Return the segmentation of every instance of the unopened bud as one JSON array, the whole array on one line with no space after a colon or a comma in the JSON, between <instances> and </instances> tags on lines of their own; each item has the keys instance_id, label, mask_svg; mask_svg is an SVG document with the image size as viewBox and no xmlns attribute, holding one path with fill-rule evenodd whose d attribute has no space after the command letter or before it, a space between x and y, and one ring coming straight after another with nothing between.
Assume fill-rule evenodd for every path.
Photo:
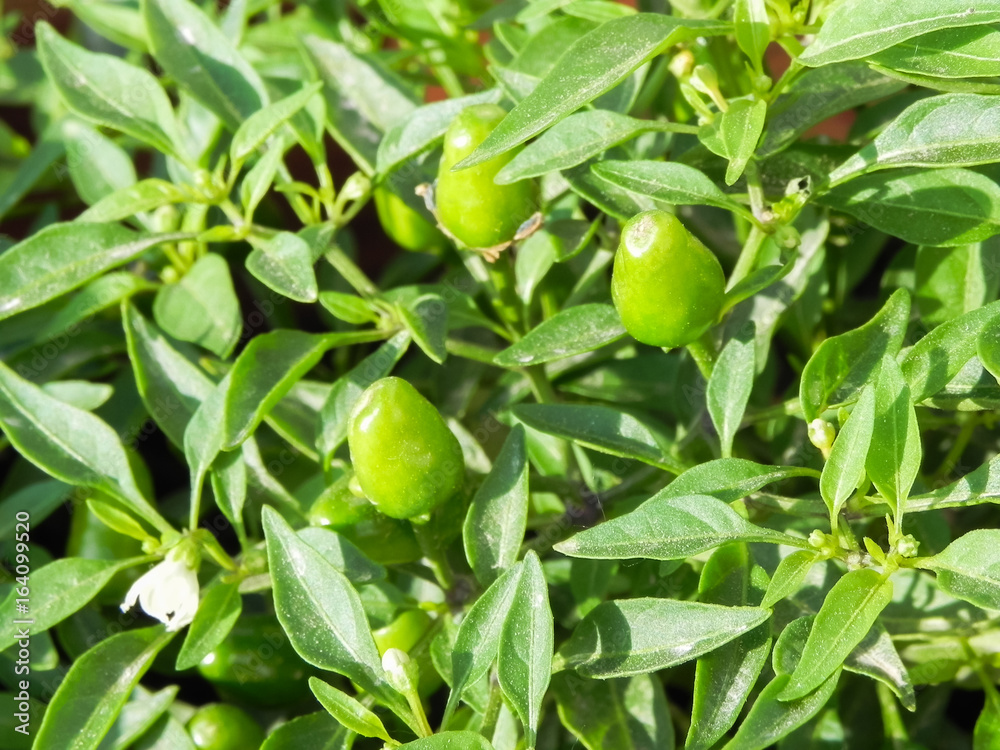
<instances>
[{"instance_id":1,"label":"unopened bud","mask_svg":"<svg viewBox=\"0 0 1000 750\"><path fill-rule=\"evenodd\" d=\"M811 443L827 457L832 447L835 437L835 430L832 424L820 418L811 421L808 426L808 436Z\"/></svg>"}]
</instances>

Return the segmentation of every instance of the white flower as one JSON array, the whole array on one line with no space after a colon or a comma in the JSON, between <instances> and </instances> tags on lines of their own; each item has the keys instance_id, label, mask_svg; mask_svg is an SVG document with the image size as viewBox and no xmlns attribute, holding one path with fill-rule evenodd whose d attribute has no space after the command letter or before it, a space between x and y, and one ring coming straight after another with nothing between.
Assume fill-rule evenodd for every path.
<instances>
[{"instance_id":1,"label":"white flower","mask_svg":"<svg viewBox=\"0 0 1000 750\"><path fill-rule=\"evenodd\" d=\"M166 624L168 631L176 631L191 623L197 610L199 602L199 585L196 571L181 561L168 558L158 564L142 576L132 585L121 607L122 612L130 610L138 603L146 613Z\"/></svg>"}]
</instances>

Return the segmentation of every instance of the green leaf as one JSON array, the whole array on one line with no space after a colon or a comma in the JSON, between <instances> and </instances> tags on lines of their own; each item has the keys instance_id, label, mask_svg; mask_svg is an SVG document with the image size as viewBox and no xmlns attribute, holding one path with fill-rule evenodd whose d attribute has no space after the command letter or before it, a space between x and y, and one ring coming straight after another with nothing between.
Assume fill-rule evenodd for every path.
<instances>
[{"instance_id":1,"label":"green leaf","mask_svg":"<svg viewBox=\"0 0 1000 750\"><path fill-rule=\"evenodd\" d=\"M48 77L70 109L79 115L98 124L110 127L132 136L162 152L183 159L184 153L170 101L157 79L147 71L132 65L113 55L89 52L63 38L44 20L36 26L39 55Z\"/></svg>"},{"instance_id":2,"label":"green leaf","mask_svg":"<svg viewBox=\"0 0 1000 750\"><path fill-rule=\"evenodd\" d=\"M148 731L152 726L169 708L174 701L179 688L175 685L166 687L154 694L137 685L118 717L100 744L98 750L125 750L136 746L136 741Z\"/></svg>"},{"instance_id":3,"label":"green leaf","mask_svg":"<svg viewBox=\"0 0 1000 750\"><path fill-rule=\"evenodd\" d=\"M789 478L804 476L815 476L815 470L801 467L768 466L744 459L732 458L723 458L701 463L685 471L670 483L660 494L671 497L696 494L712 496L727 503L738 500L759 490L766 485Z\"/></svg>"},{"instance_id":4,"label":"green leaf","mask_svg":"<svg viewBox=\"0 0 1000 750\"><path fill-rule=\"evenodd\" d=\"M279 330L254 337L237 359L229 375L231 384L226 391L222 431L222 448L228 450L233 449L249 437L266 414L287 394L291 387L316 365L325 353L333 347L363 343L384 338L381 332L360 331L329 334L310 334L295 330Z\"/></svg>"},{"instance_id":5,"label":"green leaf","mask_svg":"<svg viewBox=\"0 0 1000 750\"><path fill-rule=\"evenodd\" d=\"M796 258L793 258L783 265L772 264L756 269L726 291L721 315L741 302L757 294L788 275L795 265Z\"/></svg>"},{"instance_id":6,"label":"green leaf","mask_svg":"<svg viewBox=\"0 0 1000 750\"><path fill-rule=\"evenodd\" d=\"M760 606L768 609L772 608L776 603L797 593L811 568L819 561L817 552L809 550L799 550L788 555L782 559L772 577Z\"/></svg>"},{"instance_id":7,"label":"green leaf","mask_svg":"<svg viewBox=\"0 0 1000 750\"><path fill-rule=\"evenodd\" d=\"M735 723L751 691L767 661L771 643L770 628L761 626L699 658L696 667L691 724L684 750L706 749L713 746ZM716 550L703 568L699 585L699 600L710 604L741 606L754 603L761 593L754 584L754 567L746 544L731 544Z\"/></svg>"},{"instance_id":8,"label":"green leaf","mask_svg":"<svg viewBox=\"0 0 1000 750\"><path fill-rule=\"evenodd\" d=\"M153 313L159 327L173 338L198 344L222 358L227 358L237 343L242 330L240 309L227 262L219 255L210 253L201 257L178 282L162 287L154 300Z\"/></svg>"},{"instance_id":9,"label":"green leaf","mask_svg":"<svg viewBox=\"0 0 1000 750\"><path fill-rule=\"evenodd\" d=\"M940 554L920 560L920 566L934 571L937 575L937 586L944 592L989 610L1000 610L1000 529L978 529L968 532L951 543Z\"/></svg>"},{"instance_id":10,"label":"green leaf","mask_svg":"<svg viewBox=\"0 0 1000 750\"><path fill-rule=\"evenodd\" d=\"M669 599L636 598L600 604L583 619L559 653L566 666L586 676L601 678L620 677L657 671L694 659L717 648L764 623L770 616L770 611L754 607L731 607Z\"/></svg>"},{"instance_id":11,"label":"green leaf","mask_svg":"<svg viewBox=\"0 0 1000 750\"><path fill-rule=\"evenodd\" d=\"M99 521L112 530L141 542L156 541L131 515L118 509L110 503L96 498L91 498L86 501L89 510Z\"/></svg>"},{"instance_id":12,"label":"green leaf","mask_svg":"<svg viewBox=\"0 0 1000 750\"><path fill-rule=\"evenodd\" d=\"M17 512L30 510L32 523L39 524L53 513L70 495L72 489L67 483L47 479L28 484L14 492L8 493L0 502L0 538L13 538L18 521L16 517Z\"/></svg>"},{"instance_id":13,"label":"green leaf","mask_svg":"<svg viewBox=\"0 0 1000 750\"><path fill-rule=\"evenodd\" d=\"M980 308L994 297L1000 281L992 271L1000 256L1000 245L992 241L949 248L918 247L914 268L915 274L914 299L923 321L933 327Z\"/></svg>"},{"instance_id":14,"label":"green leaf","mask_svg":"<svg viewBox=\"0 0 1000 750\"><path fill-rule=\"evenodd\" d=\"M767 104L764 100L751 101L747 99L740 99L731 102L728 110L718 115L713 123L702 126L698 136L701 141L710 151L730 161L725 174L726 185L733 185L742 174L747 163L753 155L762 134L767 111Z\"/></svg>"},{"instance_id":15,"label":"green leaf","mask_svg":"<svg viewBox=\"0 0 1000 750\"><path fill-rule=\"evenodd\" d=\"M510 432L490 472L477 491L469 507L463 527L463 539L467 558L479 582L487 587L501 574L515 564L525 533L528 511L528 467L524 428L517 424Z\"/></svg>"},{"instance_id":16,"label":"green leaf","mask_svg":"<svg viewBox=\"0 0 1000 750\"><path fill-rule=\"evenodd\" d=\"M826 705L835 691L840 674L839 669L816 690L802 699L791 701L781 701L778 697L785 689L791 678L788 674L778 675L761 691L733 739L724 746L722 750L764 750L808 721Z\"/></svg>"},{"instance_id":17,"label":"green leaf","mask_svg":"<svg viewBox=\"0 0 1000 750\"><path fill-rule=\"evenodd\" d=\"M919 403L944 388L977 353L981 332L984 337L1000 316L1000 302L994 302L938 326L907 351L900 364L903 375L910 389L914 403Z\"/></svg>"},{"instance_id":18,"label":"green leaf","mask_svg":"<svg viewBox=\"0 0 1000 750\"><path fill-rule=\"evenodd\" d=\"M441 726L446 728L465 690L485 676L498 653L504 620L510 608L521 576L522 566L518 564L506 571L492 583L466 613L462 621L451 656L453 682Z\"/></svg>"},{"instance_id":19,"label":"green leaf","mask_svg":"<svg viewBox=\"0 0 1000 750\"><path fill-rule=\"evenodd\" d=\"M365 737L375 737L394 745L379 717L354 698L322 681L315 677L309 677L309 687L321 704L340 725Z\"/></svg>"},{"instance_id":20,"label":"green leaf","mask_svg":"<svg viewBox=\"0 0 1000 750\"><path fill-rule=\"evenodd\" d=\"M262 515L277 616L295 649L303 659L317 667L344 675L391 706L406 713L405 702L387 682L360 598L346 577L335 568L317 551L298 536L273 508L264 507Z\"/></svg>"},{"instance_id":21,"label":"green leaf","mask_svg":"<svg viewBox=\"0 0 1000 750\"><path fill-rule=\"evenodd\" d=\"M750 60L756 70L762 70L762 63L766 49L770 40L770 24L764 0L736 0L734 8L734 23L736 40L740 48Z\"/></svg>"},{"instance_id":22,"label":"green leaf","mask_svg":"<svg viewBox=\"0 0 1000 750\"><path fill-rule=\"evenodd\" d=\"M832 517L837 517L846 502L863 481L866 463L871 450L877 450L872 445L873 432L877 421L876 414L879 393L876 387L865 387L850 415L834 442L830 455L824 466L820 481L820 491Z\"/></svg>"},{"instance_id":23,"label":"green leaf","mask_svg":"<svg viewBox=\"0 0 1000 750\"><path fill-rule=\"evenodd\" d=\"M524 726L527 749L532 750L535 746L542 701L550 680L554 638L553 616L549 606L547 583L536 553L530 549L522 564L522 570L501 631L498 654L498 680L504 694L515 709Z\"/></svg>"},{"instance_id":24,"label":"green leaf","mask_svg":"<svg viewBox=\"0 0 1000 750\"><path fill-rule=\"evenodd\" d=\"M516 343L496 355L493 362L502 367L523 367L557 360L598 349L625 336L625 330L614 307L608 304L590 303L567 308L537 326Z\"/></svg>"},{"instance_id":25,"label":"green leaf","mask_svg":"<svg viewBox=\"0 0 1000 750\"><path fill-rule=\"evenodd\" d=\"M183 184L178 185L158 178L148 178L110 193L95 203L76 219L81 222L113 222L123 220L143 212L152 211L162 206L187 202L200 202L199 197L192 188Z\"/></svg>"},{"instance_id":26,"label":"green leaf","mask_svg":"<svg viewBox=\"0 0 1000 750\"><path fill-rule=\"evenodd\" d=\"M401 332L382 345L378 350L364 359L350 371L335 381L320 412L320 420L316 442L325 464L329 462L331 456L347 437L348 422L351 411L364 390L375 381L388 375L407 349L410 340L409 333Z\"/></svg>"},{"instance_id":27,"label":"green leaf","mask_svg":"<svg viewBox=\"0 0 1000 750\"><path fill-rule=\"evenodd\" d=\"M230 161L235 164L242 163L272 135L304 107L308 104L310 100L323 87L319 81L304 86L297 92L285 98L264 107L243 121L234 135L230 147Z\"/></svg>"},{"instance_id":28,"label":"green leaf","mask_svg":"<svg viewBox=\"0 0 1000 750\"><path fill-rule=\"evenodd\" d=\"M31 572L30 579L30 615L32 632L40 633L57 624L83 607L100 592L117 572L147 562L149 558L139 557L122 560L104 560L67 557L58 559ZM20 625L15 624L15 620L26 618L16 608L18 593L15 587L0 605L0 614L4 618L0 627L0 650L5 650L16 642Z\"/></svg>"},{"instance_id":29,"label":"green leaf","mask_svg":"<svg viewBox=\"0 0 1000 750\"><path fill-rule=\"evenodd\" d=\"M368 559L363 552L346 538L332 529L321 527L307 527L297 532L298 536L318 552L351 582L358 585L386 579L386 570L383 566Z\"/></svg>"},{"instance_id":30,"label":"green leaf","mask_svg":"<svg viewBox=\"0 0 1000 750\"><path fill-rule=\"evenodd\" d=\"M176 659L176 670L182 671L196 666L223 641L232 629L242 612L242 601L239 589L239 581L230 583L219 583L208 588L203 595L194 619L190 625L187 634Z\"/></svg>"},{"instance_id":31,"label":"green leaf","mask_svg":"<svg viewBox=\"0 0 1000 750\"><path fill-rule=\"evenodd\" d=\"M108 401L114 391L113 387L104 383L92 383L87 381L69 380L48 382L41 386L46 393L66 403L87 411L93 411Z\"/></svg>"},{"instance_id":32,"label":"green leaf","mask_svg":"<svg viewBox=\"0 0 1000 750\"><path fill-rule=\"evenodd\" d=\"M530 94L521 101L471 155L455 166L461 169L486 161L523 143L624 80L642 65L675 44L701 36L724 34L728 29L727 25L711 21L697 21L650 13L640 13L608 21L581 37L562 54L552 69Z\"/></svg>"},{"instance_id":33,"label":"green leaf","mask_svg":"<svg viewBox=\"0 0 1000 750\"><path fill-rule=\"evenodd\" d=\"M439 733L412 741L399 746L400 750L493 750L492 746L479 732L463 731L448 731Z\"/></svg>"},{"instance_id":34,"label":"green leaf","mask_svg":"<svg viewBox=\"0 0 1000 750\"><path fill-rule=\"evenodd\" d=\"M426 294L416 298L410 305L398 307L401 320L412 339L431 360L442 365L447 357L446 342L448 327L448 305L439 294Z\"/></svg>"},{"instance_id":35,"label":"green leaf","mask_svg":"<svg viewBox=\"0 0 1000 750\"><path fill-rule=\"evenodd\" d=\"M667 130L670 124L652 120L642 120L602 109L571 114L557 123L517 154L497 175L495 181L499 184L510 184L522 179L536 177L578 165L616 145L632 139L645 132Z\"/></svg>"},{"instance_id":36,"label":"green leaf","mask_svg":"<svg viewBox=\"0 0 1000 750\"><path fill-rule=\"evenodd\" d=\"M579 444L611 455L638 460L676 474L682 473L684 467L670 455L663 439L659 438L651 428L633 416L610 406L569 404L523 404L514 407L512 411L515 417L529 426L544 433L567 439Z\"/></svg>"},{"instance_id":37,"label":"green leaf","mask_svg":"<svg viewBox=\"0 0 1000 750\"><path fill-rule=\"evenodd\" d=\"M905 512L919 512L954 507L962 507L995 502L1000 498L1000 457L996 456L962 478L946 486L928 493L908 498L905 504Z\"/></svg>"},{"instance_id":38,"label":"green leaf","mask_svg":"<svg viewBox=\"0 0 1000 750\"><path fill-rule=\"evenodd\" d=\"M152 234L135 232L116 224L100 224L69 222L49 225L0 254L0 320L43 304L92 280L106 271L130 261L157 244L187 238L186 234Z\"/></svg>"},{"instance_id":39,"label":"green leaf","mask_svg":"<svg viewBox=\"0 0 1000 750\"><path fill-rule=\"evenodd\" d=\"M870 631L846 659L843 667L847 671L864 675L881 682L891 689L899 698L903 706L911 711L916 711L916 698L913 684L888 631L880 622L876 621Z\"/></svg>"},{"instance_id":40,"label":"green leaf","mask_svg":"<svg viewBox=\"0 0 1000 750\"><path fill-rule=\"evenodd\" d=\"M230 40L200 8L187 0L142 0L141 4L152 54L165 73L170 76L196 100L220 118L230 130L237 131L242 122L269 103L262 79L237 50Z\"/></svg>"},{"instance_id":41,"label":"green leaf","mask_svg":"<svg viewBox=\"0 0 1000 750\"><path fill-rule=\"evenodd\" d=\"M283 165L283 155L292 142L279 132L265 153L247 173L240 186L240 199L248 217L252 215L259 204L267 194L279 170Z\"/></svg>"},{"instance_id":42,"label":"green leaf","mask_svg":"<svg viewBox=\"0 0 1000 750\"><path fill-rule=\"evenodd\" d=\"M814 41L798 59L802 64L815 67L845 60L862 58L917 36L944 28L976 26L1000 21L1000 9L990 2L971 7L966 0L918 0L899 7L893 4L871 3L864 0L846 0L835 7L823 24Z\"/></svg>"},{"instance_id":43,"label":"green leaf","mask_svg":"<svg viewBox=\"0 0 1000 750\"><path fill-rule=\"evenodd\" d=\"M849 571L833 587L827 595L811 629L800 659L787 685L779 695L779 700L790 701L803 698L814 691L839 670L851 652L866 636L881 612L892 598L892 582L872 568Z\"/></svg>"},{"instance_id":44,"label":"green leaf","mask_svg":"<svg viewBox=\"0 0 1000 750\"><path fill-rule=\"evenodd\" d=\"M817 199L820 203L851 215L875 228L914 244L941 246L953 246L982 241L1000 232L1000 187L986 176L964 169L947 168L909 172L887 171L861 176L839 186Z\"/></svg>"},{"instance_id":45,"label":"green leaf","mask_svg":"<svg viewBox=\"0 0 1000 750\"><path fill-rule=\"evenodd\" d=\"M945 94L919 100L911 105L897 117L869 144L830 174L830 183L836 185L862 173L893 167L971 166L1000 161L1000 149L995 145L1000 138L1000 107L993 97L974 94Z\"/></svg>"},{"instance_id":46,"label":"green leaf","mask_svg":"<svg viewBox=\"0 0 1000 750\"><path fill-rule=\"evenodd\" d=\"M417 99L402 81L372 57L357 55L340 43L308 34L303 41L312 61L325 85L323 91L327 106L327 126L333 136L363 172L374 175L378 149L383 133L404 120L417 106Z\"/></svg>"},{"instance_id":47,"label":"green leaf","mask_svg":"<svg viewBox=\"0 0 1000 750\"><path fill-rule=\"evenodd\" d=\"M826 339L815 351L803 370L800 386L800 399L805 418L810 421L818 417L826 410L853 401L860 390L876 371L885 355L895 356L901 347L910 311L910 298L906 289L898 289L889 299L881 310L867 323L849 332Z\"/></svg>"},{"instance_id":48,"label":"green leaf","mask_svg":"<svg viewBox=\"0 0 1000 750\"><path fill-rule=\"evenodd\" d=\"M121 711L131 693L156 656L174 636L158 626L119 633L104 640L74 661L47 708L35 739L35 746L49 748L71 748L75 750L90 750L97 748Z\"/></svg>"},{"instance_id":49,"label":"green leaf","mask_svg":"<svg viewBox=\"0 0 1000 750\"><path fill-rule=\"evenodd\" d=\"M494 88L478 93L423 105L413 110L401 121L389 128L379 143L376 158L376 169L379 174L388 174L413 157L430 148L444 137L445 132L458 113L470 106L483 103L499 103L502 97L502 89Z\"/></svg>"},{"instance_id":50,"label":"green leaf","mask_svg":"<svg viewBox=\"0 0 1000 750\"><path fill-rule=\"evenodd\" d=\"M989 322L983 326L976 337L976 354L985 369L1000 382L1000 326L996 325L995 316L991 316Z\"/></svg>"},{"instance_id":51,"label":"green leaf","mask_svg":"<svg viewBox=\"0 0 1000 750\"><path fill-rule=\"evenodd\" d=\"M5 435L21 455L50 475L69 484L94 488L110 494L162 532L172 531L171 527L145 498L135 482L126 452L117 434L106 422L84 410L78 409L48 395L39 387L19 377L4 364L0 362L0 423Z\"/></svg>"},{"instance_id":52,"label":"green leaf","mask_svg":"<svg viewBox=\"0 0 1000 750\"><path fill-rule=\"evenodd\" d=\"M706 399L710 416L719 436L723 458L730 458L735 434L739 429L753 386L755 371L755 327L751 325L737 338L733 338L725 345L714 366L707 386Z\"/></svg>"},{"instance_id":53,"label":"green leaf","mask_svg":"<svg viewBox=\"0 0 1000 750\"><path fill-rule=\"evenodd\" d=\"M875 408L874 429L866 463L868 475L880 494L890 502L897 515L901 511L918 472L922 456L922 446L915 413L908 386L894 357L887 355L883 360L875 387Z\"/></svg>"},{"instance_id":54,"label":"green leaf","mask_svg":"<svg viewBox=\"0 0 1000 750\"><path fill-rule=\"evenodd\" d=\"M629 191L675 205L708 205L735 211L746 211L720 190L710 178L695 168L674 162L648 161L641 160L629 161L608 160L595 163L591 170L600 178Z\"/></svg>"},{"instance_id":55,"label":"green leaf","mask_svg":"<svg viewBox=\"0 0 1000 750\"><path fill-rule=\"evenodd\" d=\"M282 295L298 302L311 303L316 301L319 293L314 267L313 253L307 242L298 235L288 232L280 232L266 239L255 239L252 235L250 240L255 249L246 257L246 269L266 286Z\"/></svg>"},{"instance_id":56,"label":"green leaf","mask_svg":"<svg viewBox=\"0 0 1000 750\"><path fill-rule=\"evenodd\" d=\"M627 678L606 680L587 679L571 672L563 672L553 677L552 688L561 723L579 739L587 750L674 750L674 731L668 705L660 681L648 675L639 675Z\"/></svg>"},{"instance_id":57,"label":"green leaf","mask_svg":"<svg viewBox=\"0 0 1000 750\"><path fill-rule=\"evenodd\" d=\"M807 70L795 78L783 93L769 106L767 127L758 151L759 156L770 156L793 144L808 129L832 116L869 102L885 98L904 88L905 84L882 75L863 62L850 61Z\"/></svg>"},{"instance_id":58,"label":"green leaf","mask_svg":"<svg viewBox=\"0 0 1000 750\"><path fill-rule=\"evenodd\" d=\"M802 547L805 541L749 523L725 503L707 495L671 496L667 487L630 512L580 532L569 539L555 545L555 549L569 556L596 559L617 559L640 558L659 560L682 559L734 541L779 543Z\"/></svg>"},{"instance_id":59,"label":"green leaf","mask_svg":"<svg viewBox=\"0 0 1000 750\"><path fill-rule=\"evenodd\" d=\"M295 718L277 727L266 739L260 750L349 750L353 742L355 735L336 721L325 710Z\"/></svg>"},{"instance_id":60,"label":"green leaf","mask_svg":"<svg viewBox=\"0 0 1000 750\"><path fill-rule=\"evenodd\" d=\"M52 338L70 330L92 318L100 311L115 305L139 292L156 290L157 286L127 271L108 273L98 278L74 294L64 307L50 318L39 338Z\"/></svg>"},{"instance_id":61,"label":"green leaf","mask_svg":"<svg viewBox=\"0 0 1000 750\"><path fill-rule=\"evenodd\" d=\"M987 689L986 702L974 726L972 750L989 750L1000 742L1000 699L997 695L995 689L991 690Z\"/></svg>"},{"instance_id":62,"label":"green leaf","mask_svg":"<svg viewBox=\"0 0 1000 750\"><path fill-rule=\"evenodd\" d=\"M128 349L137 387L149 414L170 440L178 447L183 447L185 428L201 403L214 389L214 384L199 368L181 355L152 323L144 318L133 306L126 304L123 308L123 321Z\"/></svg>"},{"instance_id":63,"label":"green leaf","mask_svg":"<svg viewBox=\"0 0 1000 750\"><path fill-rule=\"evenodd\" d=\"M136 174L131 158L122 147L95 129L81 122L68 120L62 129L66 143L68 169L74 188L86 204L93 205L109 194L132 185L136 182Z\"/></svg>"},{"instance_id":64,"label":"green leaf","mask_svg":"<svg viewBox=\"0 0 1000 750\"><path fill-rule=\"evenodd\" d=\"M1000 31L992 26L984 25L943 29L908 40L869 57L874 62L881 66L903 72L942 78L996 77L1000 75Z\"/></svg>"}]
</instances>

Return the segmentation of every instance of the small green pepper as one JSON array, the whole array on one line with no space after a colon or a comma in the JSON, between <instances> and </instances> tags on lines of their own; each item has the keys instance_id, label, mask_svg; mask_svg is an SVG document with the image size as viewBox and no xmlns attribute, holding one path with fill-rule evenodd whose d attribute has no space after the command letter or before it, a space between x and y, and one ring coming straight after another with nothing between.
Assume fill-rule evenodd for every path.
<instances>
[{"instance_id":1,"label":"small green pepper","mask_svg":"<svg viewBox=\"0 0 1000 750\"><path fill-rule=\"evenodd\" d=\"M373 561L386 565L405 564L421 558L423 554L411 526L408 522L385 516L367 499L355 496L348 489L349 477L345 476L329 487L315 500L309 511L309 518L312 524L332 528L354 544Z\"/></svg>"},{"instance_id":2,"label":"small green pepper","mask_svg":"<svg viewBox=\"0 0 1000 750\"><path fill-rule=\"evenodd\" d=\"M256 750L263 743L265 736L261 726L246 712L234 706L216 703L203 706L193 715L188 724L188 731L197 750Z\"/></svg>"},{"instance_id":3,"label":"small green pepper","mask_svg":"<svg viewBox=\"0 0 1000 750\"><path fill-rule=\"evenodd\" d=\"M367 388L355 406L349 421L348 441L356 479L366 497L374 503L382 513L393 518L411 518L428 513L460 490L464 476L463 453L458 441L433 405L406 381L396 377L388 377L377 381Z\"/></svg>"},{"instance_id":4,"label":"small green pepper","mask_svg":"<svg viewBox=\"0 0 1000 750\"><path fill-rule=\"evenodd\" d=\"M446 241L440 230L423 215L409 206L404 200L386 186L376 187L373 194L376 211L382 226L389 238L402 248L413 251L435 251L443 247Z\"/></svg>"},{"instance_id":5,"label":"small green pepper","mask_svg":"<svg viewBox=\"0 0 1000 750\"><path fill-rule=\"evenodd\" d=\"M698 339L717 320L724 298L725 276L717 258L670 213L653 209L634 216L624 225L613 268L612 297L626 330L637 340L650 345L669 348L684 346Z\"/></svg>"},{"instance_id":6,"label":"small green pepper","mask_svg":"<svg viewBox=\"0 0 1000 750\"><path fill-rule=\"evenodd\" d=\"M308 700L310 693L307 680L313 670L298 656L275 616L266 614L243 614L223 642L207 655L198 666L199 673L213 685L224 700L261 707L292 705Z\"/></svg>"},{"instance_id":7,"label":"small green pepper","mask_svg":"<svg viewBox=\"0 0 1000 750\"><path fill-rule=\"evenodd\" d=\"M445 136L443 156L440 165L435 195L436 207L440 223L455 237L470 248L491 248L513 240L518 229L537 209L537 193L533 181L523 180L505 186L494 183L495 176L521 149L514 149L470 168L454 172L452 167L471 153L489 134L505 116L504 110L495 104L479 104L464 109L451 124Z\"/></svg>"}]
</instances>

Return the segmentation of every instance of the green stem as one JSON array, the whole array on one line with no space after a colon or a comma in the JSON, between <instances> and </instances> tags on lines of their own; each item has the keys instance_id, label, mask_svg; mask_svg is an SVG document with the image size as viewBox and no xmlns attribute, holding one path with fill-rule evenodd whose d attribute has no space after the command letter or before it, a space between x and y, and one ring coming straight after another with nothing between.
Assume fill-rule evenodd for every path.
<instances>
[{"instance_id":1,"label":"green stem","mask_svg":"<svg viewBox=\"0 0 1000 750\"><path fill-rule=\"evenodd\" d=\"M731 289L738 283L748 276L757 264L764 241L768 236L759 226L753 225L750 232L727 284L727 290Z\"/></svg>"},{"instance_id":2,"label":"green stem","mask_svg":"<svg viewBox=\"0 0 1000 750\"><path fill-rule=\"evenodd\" d=\"M322 161L317 161L314 165L319 184L319 192L323 206L327 216L327 221L332 221L336 219L335 202L335 189L333 177L326 163Z\"/></svg>"},{"instance_id":3,"label":"green stem","mask_svg":"<svg viewBox=\"0 0 1000 750\"><path fill-rule=\"evenodd\" d=\"M899 712L894 695L886 685L876 682L876 686L885 736L892 742L893 750L903 750L909 742L908 734Z\"/></svg>"},{"instance_id":4,"label":"green stem","mask_svg":"<svg viewBox=\"0 0 1000 750\"><path fill-rule=\"evenodd\" d=\"M651 129L662 132L670 132L697 135L700 131L700 126L692 125L665 121L663 122L655 122L651 124Z\"/></svg>"},{"instance_id":5,"label":"green stem","mask_svg":"<svg viewBox=\"0 0 1000 750\"><path fill-rule=\"evenodd\" d=\"M446 341L446 350L451 354L487 364L494 364L494 358L499 351L471 343L449 337Z\"/></svg>"},{"instance_id":6,"label":"green stem","mask_svg":"<svg viewBox=\"0 0 1000 750\"><path fill-rule=\"evenodd\" d=\"M536 365L524 368L524 372L528 377L534 396L539 403L556 403L558 399L545 371L543 365Z\"/></svg>"},{"instance_id":7,"label":"green stem","mask_svg":"<svg viewBox=\"0 0 1000 750\"><path fill-rule=\"evenodd\" d=\"M498 683L494 676L490 678L490 689L488 701L484 714L480 732L488 741L492 741L500 711L502 704L502 695L500 691Z\"/></svg>"},{"instance_id":8,"label":"green stem","mask_svg":"<svg viewBox=\"0 0 1000 750\"><path fill-rule=\"evenodd\" d=\"M431 568L440 587L445 591L450 591L454 584L454 575L443 548L435 535L431 533L428 524L411 523L419 545Z\"/></svg>"},{"instance_id":9,"label":"green stem","mask_svg":"<svg viewBox=\"0 0 1000 750\"><path fill-rule=\"evenodd\" d=\"M354 261L347 256L340 248L334 245L325 253L324 257L341 275L349 285L363 297L375 297L380 294L379 289L357 265Z\"/></svg>"},{"instance_id":10,"label":"green stem","mask_svg":"<svg viewBox=\"0 0 1000 750\"><path fill-rule=\"evenodd\" d=\"M488 266L489 281L495 291L491 298L491 302L499 318L513 335L518 339L522 334L521 304L516 292L516 281L512 256L508 253L503 253L494 264Z\"/></svg>"}]
</instances>

